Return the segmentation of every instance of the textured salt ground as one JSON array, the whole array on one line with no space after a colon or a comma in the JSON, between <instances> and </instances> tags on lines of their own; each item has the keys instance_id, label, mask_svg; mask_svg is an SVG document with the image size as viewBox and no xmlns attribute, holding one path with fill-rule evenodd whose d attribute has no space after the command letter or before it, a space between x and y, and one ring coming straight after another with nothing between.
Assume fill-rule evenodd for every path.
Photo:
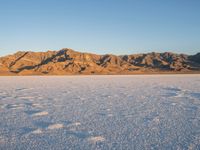
<instances>
[{"instance_id":1,"label":"textured salt ground","mask_svg":"<svg viewBox=\"0 0 200 150\"><path fill-rule=\"evenodd\" d=\"M0 149L83 149L179 149L200 149L200 75L154 75L144 76L77 76L55 77L0 77Z\"/></svg>"}]
</instances>

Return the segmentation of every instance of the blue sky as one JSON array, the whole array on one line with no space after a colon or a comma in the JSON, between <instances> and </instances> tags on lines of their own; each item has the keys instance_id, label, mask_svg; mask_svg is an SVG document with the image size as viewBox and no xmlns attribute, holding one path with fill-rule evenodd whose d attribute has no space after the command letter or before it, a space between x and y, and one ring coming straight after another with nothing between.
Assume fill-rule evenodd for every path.
<instances>
[{"instance_id":1,"label":"blue sky","mask_svg":"<svg viewBox=\"0 0 200 150\"><path fill-rule=\"evenodd\" d=\"M19 50L45 51L50 50L58 50L65 47L74 49L80 51L84 51L102 54L106 53L123 54L140 53L154 51L159 52L170 51L180 53L194 54L195 53L200 52L200 0L0 0L0 55L4 55L15 52Z\"/></svg>"}]
</instances>

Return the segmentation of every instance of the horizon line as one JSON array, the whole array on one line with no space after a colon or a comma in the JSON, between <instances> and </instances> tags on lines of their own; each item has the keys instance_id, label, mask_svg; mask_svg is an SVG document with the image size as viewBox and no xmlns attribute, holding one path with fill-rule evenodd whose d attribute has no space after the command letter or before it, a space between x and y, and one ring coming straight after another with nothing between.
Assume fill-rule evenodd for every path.
<instances>
[{"instance_id":1,"label":"horizon line","mask_svg":"<svg viewBox=\"0 0 200 150\"><path fill-rule=\"evenodd\" d=\"M12 55L18 52L36 52L34 53L41 52L56 51L62 51L60 50L68 49L78 52L82 53L86 53L100 55L114 55L118 56L125 55L143 54L156 53L171 53L178 54L193 55L200 53L200 51L192 54L182 52L178 52L174 50L168 50L164 51L156 50L148 50L143 52L127 53L120 54L112 53L113 52L109 53L98 53L93 51L87 50L89 51L85 50L82 49L81 51L80 49L78 50L71 48L62 48L60 49L47 49L43 51L41 50L16 50L13 52L1 55L0 56L0 57L4 57L10 55Z\"/></svg>"}]
</instances>

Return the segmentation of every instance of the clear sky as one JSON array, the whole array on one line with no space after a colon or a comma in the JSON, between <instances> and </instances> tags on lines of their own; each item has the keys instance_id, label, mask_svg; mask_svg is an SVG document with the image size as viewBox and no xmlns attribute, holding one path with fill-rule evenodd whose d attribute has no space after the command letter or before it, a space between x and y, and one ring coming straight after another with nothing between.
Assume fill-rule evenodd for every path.
<instances>
[{"instance_id":1,"label":"clear sky","mask_svg":"<svg viewBox=\"0 0 200 150\"><path fill-rule=\"evenodd\" d=\"M0 0L0 55L4 55L15 52L19 50L45 51L50 50L58 50L65 47L74 49L80 51L84 51L102 54L103 53L123 54L140 53L154 51L158 52L169 51L180 53L194 54L195 53L200 52L200 0Z\"/></svg>"}]
</instances>

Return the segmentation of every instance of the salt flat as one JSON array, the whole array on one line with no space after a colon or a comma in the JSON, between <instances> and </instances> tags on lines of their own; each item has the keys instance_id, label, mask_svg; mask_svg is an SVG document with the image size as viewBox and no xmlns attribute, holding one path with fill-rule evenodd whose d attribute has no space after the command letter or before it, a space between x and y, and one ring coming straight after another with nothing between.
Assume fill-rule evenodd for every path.
<instances>
[{"instance_id":1,"label":"salt flat","mask_svg":"<svg viewBox=\"0 0 200 150\"><path fill-rule=\"evenodd\" d=\"M37 150L44 149L123 149L167 149L200 149L200 75L136 75L134 76L66 76L60 77L56 76L48 77L0 77L0 149L7 150L15 149L26 150L33 149Z\"/></svg>"}]
</instances>

